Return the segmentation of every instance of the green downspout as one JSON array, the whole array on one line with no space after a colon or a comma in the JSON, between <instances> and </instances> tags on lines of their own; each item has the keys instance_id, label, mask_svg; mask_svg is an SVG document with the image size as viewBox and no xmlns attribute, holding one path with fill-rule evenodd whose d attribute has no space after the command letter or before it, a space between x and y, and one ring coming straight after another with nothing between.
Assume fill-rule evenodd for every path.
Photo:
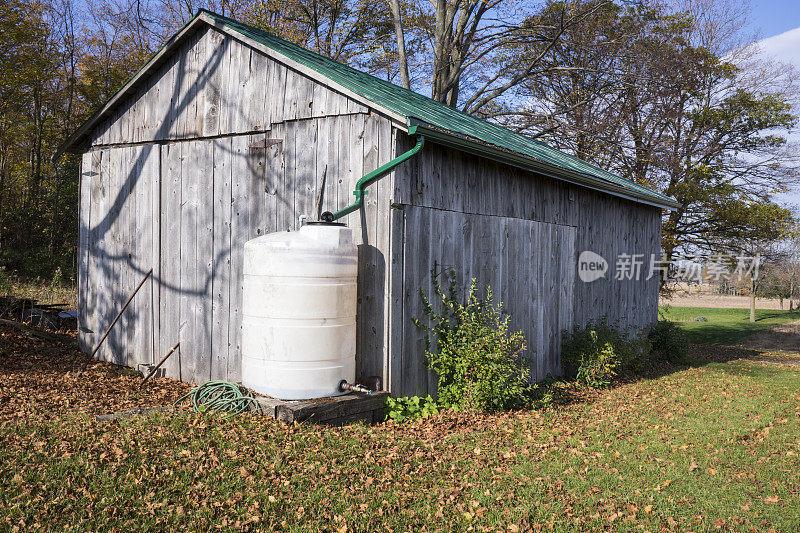
<instances>
[{"instance_id":1,"label":"green downspout","mask_svg":"<svg viewBox=\"0 0 800 533\"><path fill-rule=\"evenodd\" d=\"M391 171L397 166L419 153L423 147L425 142L424 136L418 136L415 146L389 162L364 176L357 182L356 187L353 193L356 198L354 203L346 207L331 214L327 213L323 213L323 220L333 221L345 216L357 210L362 206L364 197L368 192L364 189L370 184Z\"/></svg>"}]
</instances>

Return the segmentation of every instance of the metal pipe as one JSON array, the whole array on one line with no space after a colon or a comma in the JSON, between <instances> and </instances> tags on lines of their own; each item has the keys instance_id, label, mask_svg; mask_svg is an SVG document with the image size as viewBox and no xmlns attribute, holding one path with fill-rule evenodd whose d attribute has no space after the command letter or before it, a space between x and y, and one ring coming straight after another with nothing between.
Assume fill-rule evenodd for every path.
<instances>
[{"instance_id":1,"label":"metal pipe","mask_svg":"<svg viewBox=\"0 0 800 533\"><path fill-rule=\"evenodd\" d=\"M93 357L102 345L114 326L117 322L133 299L134 297L145 282L153 272L153 268L150 268L144 277L131 294L121 309L111 323L96 346L91 353L83 367L78 373L78 377L83 373L92 361Z\"/></svg>"},{"instance_id":2,"label":"metal pipe","mask_svg":"<svg viewBox=\"0 0 800 533\"><path fill-rule=\"evenodd\" d=\"M371 395L376 392L364 386L356 384L349 384L346 380L342 380L339 384L339 391L342 392L350 391L363 393Z\"/></svg>"},{"instance_id":3,"label":"metal pipe","mask_svg":"<svg viewBox=\"0 0 800 533\"><path fill-rule=\"evenodd\" d=\"M353 193L356 198L354 203L334 213L324 213L322 219L330 222L345 216L357 210L362 206L364 197L368 192L364 190L368 185L391 171L396 167L421 151L425 142L424 136L419 135L417 139L415 146L394 159L362 177L357 183Z\"/></svg>"}]
</instances>

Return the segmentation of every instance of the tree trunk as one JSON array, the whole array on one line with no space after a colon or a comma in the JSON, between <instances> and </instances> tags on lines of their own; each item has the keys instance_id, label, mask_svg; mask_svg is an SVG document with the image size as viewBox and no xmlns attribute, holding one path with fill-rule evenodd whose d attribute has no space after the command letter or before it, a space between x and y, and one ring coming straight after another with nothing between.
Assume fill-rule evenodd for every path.
<instances>
[{"instance_id":1,"label":"tree trunk","mask_svg":"<svg viewBox=\"0 0 800 533\"><path fill-rule=\"evenodd\" d=\"M407 89L411 89L410 84L410 80L408 67L406 47L404 37L404 31L402 25L401 12L399 0L389 0L389 2L393 17L393 21L397 44L399 69L401 78L402 86Z\"/></svg>"},{"instance_id":2,"label":"tree trunk","mask_svg":"<svg viewBox=\"0 0 800 533\"><path fill-rule=\"evenodd\" d=\"M750 306L750 321L751 323L755 322L755 312L756 290L756 284L755 280L752 280L751 283Z\"/></svg>"}]
</instances>

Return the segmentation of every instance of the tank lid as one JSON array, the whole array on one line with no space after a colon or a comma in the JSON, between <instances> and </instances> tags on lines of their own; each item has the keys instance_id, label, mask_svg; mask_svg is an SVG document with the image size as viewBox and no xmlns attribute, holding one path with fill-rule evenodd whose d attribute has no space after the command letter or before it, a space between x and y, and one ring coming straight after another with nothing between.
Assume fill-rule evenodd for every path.
<instances>
[{"instance_id":1,"label":"tank lid","mask_svg":"<svg viewBox=\"0 0 800 533\"><path fill-rule=\"evenodd\" d=\"M329 211L324 211L320 216L320 220L316 221L308 222L305 224L310 225L316 225L339 226L345 226L345 224L336 222L333 221L333 214Z\"/></svg>"},{"instance_id":2,"label":"tank lid","mask_svg":"<svg viewBox=\"0 0 800 533\"><path fill-rule=\"evenodd\" d=\"M305 225L324 226L339 226L343 227L347 225L346 224L337 222L315 221L310 221L312 222L306 222Z\"/></svg>"}]
</instances>

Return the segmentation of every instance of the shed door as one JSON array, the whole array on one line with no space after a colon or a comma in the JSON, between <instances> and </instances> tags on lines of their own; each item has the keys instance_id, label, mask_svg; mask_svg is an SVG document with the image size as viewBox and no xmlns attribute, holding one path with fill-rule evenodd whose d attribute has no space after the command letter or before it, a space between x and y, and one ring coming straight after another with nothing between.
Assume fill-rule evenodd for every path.
<instances>
[{"instance_id":1,"label":"shed door","mask_svg":"<svg viewBox=\"0 0 800 533\"><path fill-rule=\"evenodd\" d=\"M427 368L424 354L425 342L422 333L412 322L412 317L423 317L419 288L430 296L432 288L432 269L436 275L449 268L453 268L464 292L475 277L482 292L488 284L492 289L495 302L502 302L511 319L512 331L524 331L528 347L526 354L531 360L531 376L537 380L544 379L548 373L560 374L561 330L571 328L575 269L575 227L514 218L461 213L417 206L405 206L395 216L395 224L402 224L402 257L395 266L395 275L402 278L402 308L398 297L394 297L392 328L401 328L402 334L395 332L390 369L390 385L393 393L404 395L425 394L436 390L436 378ZM401 288L395 283L393 291Z\"/></svg>"}]
</instances>

